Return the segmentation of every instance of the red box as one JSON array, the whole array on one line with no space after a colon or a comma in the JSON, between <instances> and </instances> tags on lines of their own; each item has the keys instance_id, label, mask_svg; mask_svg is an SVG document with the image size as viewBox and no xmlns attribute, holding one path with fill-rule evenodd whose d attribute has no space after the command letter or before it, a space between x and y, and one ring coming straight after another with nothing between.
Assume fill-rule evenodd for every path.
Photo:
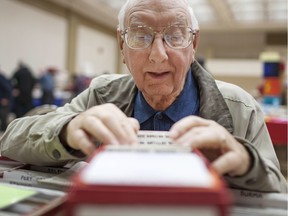
<instances>
[{"instance_id":1,"label":"red box","mask_svg":"<svg viewBox=\"0 0 288 216\"><path fill-rule=\"evenodd\" d=\"M138 215L139 211L143 210L148 215L156 215L158 211L166 211L166 215L173 215L168 211L182 213L188 211L189 215L202 215L198 212L211 210L211 212L205 215L224 216L229 215L229 209L232 204L232 197L224 181L212 168L203 157L205 170L209 175L211 182L208 187L204 186L178 185L170 186L158 184L152 185L142 185L110 183L88 183L83 178L83 172L92 173L89 171L99 172L96 168L99 158L106 157L102 153L106 151L105 148L100 148L89 161L87 166L74 176L73 185L69 190L65 209L68 216L77 216L82 215L83 210L85 215L99 215L109 212L109 215L122 215L129 214ZM193 166L186 164L184 171L189 170L197 177L197 171L192 168ZM151 154L160 154L161 160L158 162L166 165L166 160L163 152ZM171 174L175 176L176 171L182 167L171 167ZM97 161L92 168L88 169L92 160ZM129 160L129 163L138 165L137 160ZM140 169L141 163L139 163L140 174L144 169ZM113 171L106 167L109 172L115 172L117 169ZM180 155L179 159L183 159L184 155ZM136 159L140 155L134 155ZM123 154L123 150L118 153ZM199 153L194 153L201 157ZM169 160L173 163L177 162ZM121 161L119 166L122 166ZM176 152L174 154L181 154ZM190 155L185 155L189 157ZM142 152L140 153L147 154Z\"/></svg>"}]
</instances>

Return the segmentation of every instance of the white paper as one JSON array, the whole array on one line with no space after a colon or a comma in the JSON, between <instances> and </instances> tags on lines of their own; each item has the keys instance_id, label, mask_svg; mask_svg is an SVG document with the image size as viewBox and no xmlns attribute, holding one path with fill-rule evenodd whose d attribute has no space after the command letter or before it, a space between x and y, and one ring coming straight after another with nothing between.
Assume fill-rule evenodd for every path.
<instances>
[{"instance_id":1,"label":"white paper","mask_svg":"<svg viewBox=\"0 0 288 216\"><path fill-rule=\"evenodd\" d=\"M168 132L166 131L139 131L137 135L138 135L138 140L139 144L143 144L152 145L156 144L159 145L171 145L172 143L172 141L168 135Z\"/></svg>"},{"instance_id":2,"label":"white paper","mask_svg":"<svg viewBox=\"0 0 288 216\"><path fill-rule=\"evenodd\" d=\"M197 154L190 152L157 152L119 151L102 151L93 158L88 166L82 172L81 177L84 182L88 184L98 184L121 185L132 185L155 186L183 186L206 187L210 187L213 183L213 179L203 160Z\"/></svg>"}]
</instances>

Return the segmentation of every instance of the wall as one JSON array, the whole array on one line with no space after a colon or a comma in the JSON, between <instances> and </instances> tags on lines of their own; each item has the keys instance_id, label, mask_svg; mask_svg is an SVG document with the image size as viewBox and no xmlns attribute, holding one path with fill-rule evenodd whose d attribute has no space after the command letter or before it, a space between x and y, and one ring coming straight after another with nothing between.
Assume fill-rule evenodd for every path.
<instances>
[{"instance_id":1,"label":"wall","mask_svg":"<svg viewBox=\"0 0 288 216\"><path fill-rule=\"evenodd\" d=\"M205 68L210 72L211 72L216 79L232 83L237 85L249 92L253 92L262 82L262 77L263 63L258 59L213 59L207 58L205 64Z\"/></svg>"},{"instance_id":2,"label":"wall","mask_svg":"<svg viewBox=\"0 0 288 216\"><path fill-rule=\"evenodd\" d=\"M62 9L58 6L46 1L32 0L0 0L0 27L1 31L0 38L0 67L9 78L15 69L19 61L25 62L33 71L36 76L40 75L46 67L53 66L66 73L70 74L76 74L83 73L90 76L95 76L101 73L113 73L117 72L119 56L116 36L111 31L100 25L73 12Z\"/></svg>"},{"instance_id":3,"label":"wall","mask_svg":"<svg viewBox=\"0 0 288 216\"><path fill-rule=\"evenodd\" d=\"M85 73L96 76L101 73L127 72L126 66L122 64L121 56L117 46L116 29L111 29L72 11L63 8L48 1L36 0L0 0L0 27L1 31L0 38L0 66L9 76L15 68L19 60L25 61L39 74L41 69L52 64L66 71L70 74ZM287 40L279 44L278 32L269 33L257 30L247 31L240 30L232 32L227 30L225 31L209 31L204 29L200 35L200 42L197 50L196 57L201 57L205 59L210 72L218 79L226 80L239 85L249 91L253 90L262 80L261 75L262 69L258 59L260 51L271 50L279 51L285 60L287 57ZM250 61L258 64L258 68L251 67ZM287 36L287 32L283 30L281 38ZM275 40L278 44L273 44ZM235 63L230 63L231 59ZM221 67L217 66L221 63Z\"/></svg>"},{"instance_id":4,"label":"wall","mask_svg":"<svg viewBox=\"0 0 288 216\"><path fill-rule=\"evenodd\" d=\"M76 71L79 75L79 73L84 74L88 76L92 76L99 75L105 73L117 73L117 60L118 58L116 50L118 49L117 41L114 37L104 34L100 31L89 28L85 26L80 26L78 32L78 37L76 48L77 46L76 63Z\"/></svg>"},{"instance_id":5,"label":"wall","mask_svg":"<svg viewBox=\"0 0 288 216\"><path fill-rule=\"evenodd\" d=\"M14 71L17 65L20 60L25 62L37 73L47 66L53 65L61 69L66 68L66 46L67 24L66 20L63 18L45 11L41 11L29 5L14 1L8 0L0 0L0 27L1 31L0 38L0 61L1 69L9 75Z\"/></svg>"},{"instance_id":6,"label":"wall","mask_svg":"<svg viewBox=\"0 0 288 216\"><path fill-rule=\"evenodd\" d=\"M216 79L226 81L238 85L251 93L262 83L263 65L259 58L260 53L264 51L274 51L279 53L284 61L286 62L287 56L287 40L282 39L288 36L286 31L273 32L272 36L275 36L276 40L271 40L271 33L258 30L242 31L244 30L224 31L219 31L221 32L203 30L200 34L200 39L196 54L197 58L205 59L206 68L213 74Z\"/></svg>"}]
</instances>

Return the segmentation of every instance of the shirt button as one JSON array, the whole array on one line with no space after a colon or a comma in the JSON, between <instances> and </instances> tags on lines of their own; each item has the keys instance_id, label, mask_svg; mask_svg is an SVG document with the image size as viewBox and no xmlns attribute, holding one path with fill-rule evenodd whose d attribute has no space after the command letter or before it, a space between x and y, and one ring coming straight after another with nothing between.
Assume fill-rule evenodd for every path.
<instances>
[{"instance_id":1,"label":"shirt button","mask_svg":"<svg viewBox=\"0 0 288 216\"><path fill-rule=\"evenodd\" d=\"M257 179L255 178L253 178L248 180L247 179L246 184L251 185L255 184L257 181Z\"/></svg>"},{"instance_id":2,"label":"shirt button","mask_svg":"<svg viewBox=\"0 0 288 216\"><path fill-rule=\"evenodd\" d=\"M52 154L54 158L58 160L59 158L60 160L61 155L59 151L55 149L56 150L53 150Z\"/></svg>"},{"instance_id":3,"label":"shirt button","mask_svg":"<svg viewBox=\"0 0 288 216\"><path fill-rule=\"evenodd\" d=\"M155 118L159 120L163 119L163 117L162 113L159 112L155 114Z\"/></svg>"}]
</instances>

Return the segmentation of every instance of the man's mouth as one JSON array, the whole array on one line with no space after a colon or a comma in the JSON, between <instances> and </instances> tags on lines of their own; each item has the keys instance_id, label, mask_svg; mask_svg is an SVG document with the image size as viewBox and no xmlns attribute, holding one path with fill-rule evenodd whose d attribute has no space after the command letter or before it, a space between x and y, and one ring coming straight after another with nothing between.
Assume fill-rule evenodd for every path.
<instances>
[{"instance_id":1,"label":"man's mouth","mask_svg":"<svg viewBox=\"0 0 288 216\"><path fill-rule=\"evenodd\" d=\"M164 71L166 72L148 72L148 74L151 78L156 79L162 79L169 75L171 73L168 71Z\"/></svg>"}]
</instances>

